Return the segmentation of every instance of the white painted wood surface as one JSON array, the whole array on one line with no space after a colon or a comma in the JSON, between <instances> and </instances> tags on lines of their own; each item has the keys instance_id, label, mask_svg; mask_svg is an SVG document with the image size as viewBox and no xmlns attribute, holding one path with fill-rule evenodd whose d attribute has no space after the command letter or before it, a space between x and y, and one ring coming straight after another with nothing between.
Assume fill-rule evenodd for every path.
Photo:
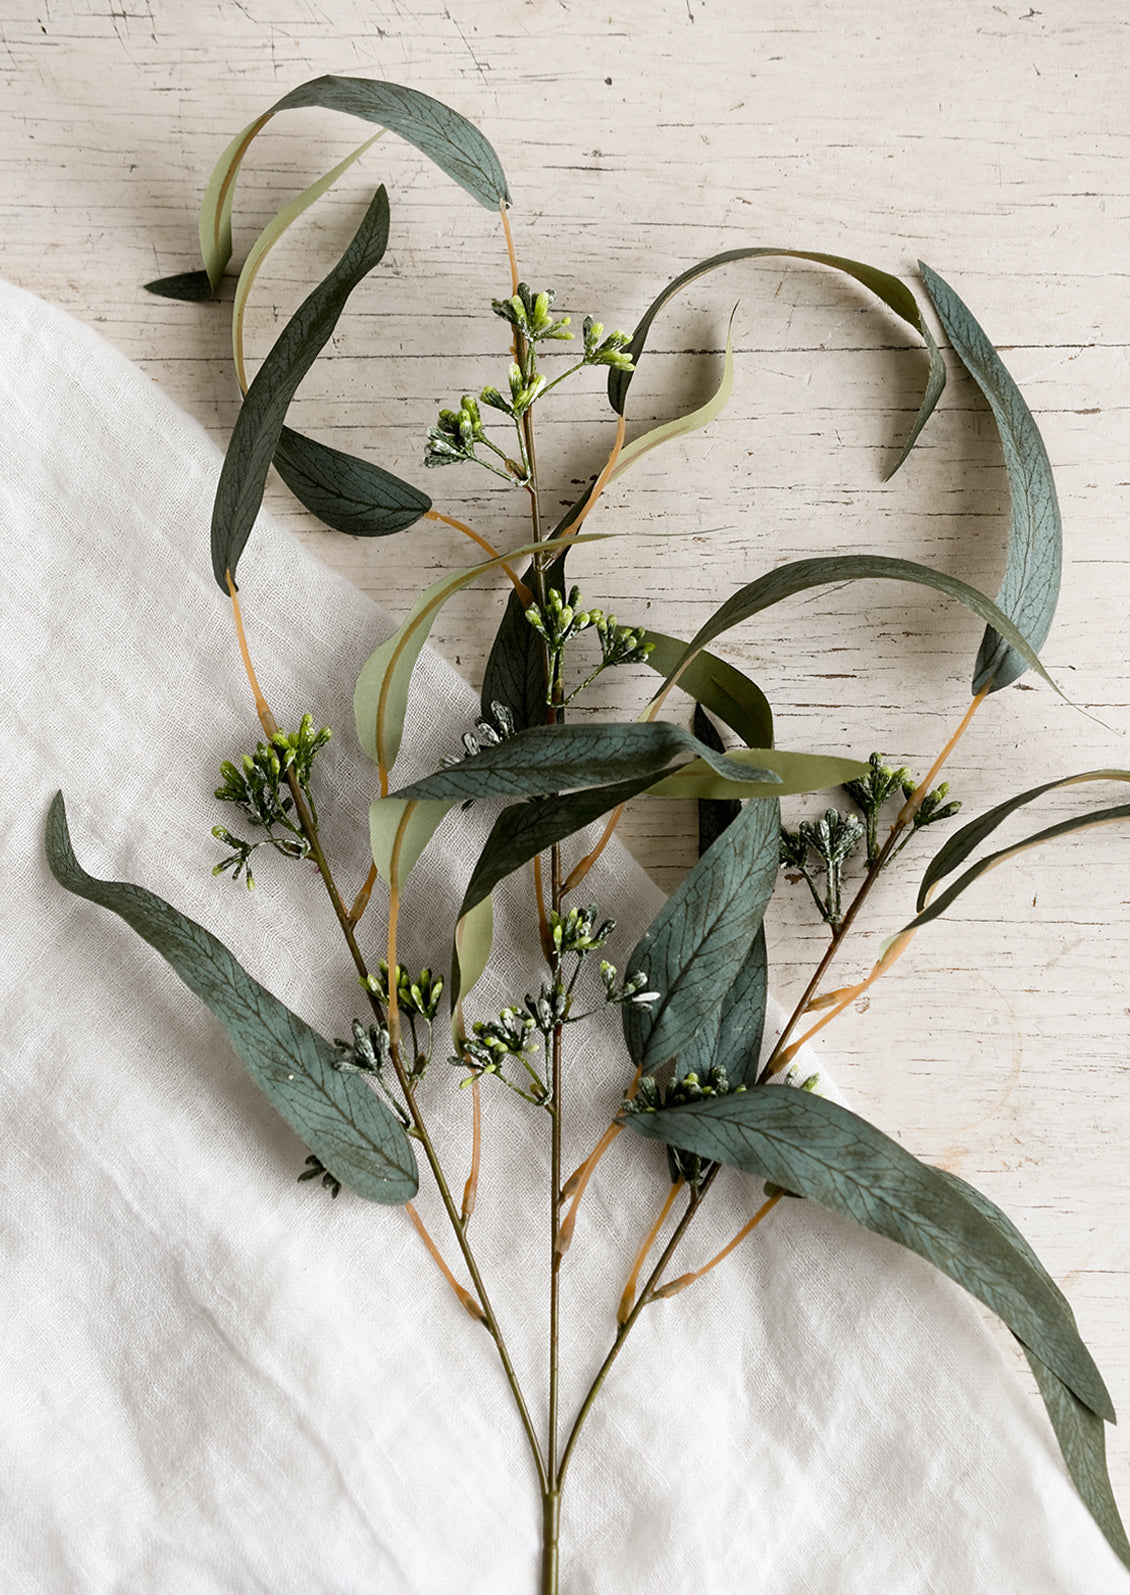
<instances>
[{"instance_id":1,"label":"white painted wood surface","mask_svg":"<svg viewBox=\"0 0 1130 1595\"><path fill-rule=\"evenodd\" d=\"M1068 549L1063 601L1044 659L1076 708L1029 678L982 709L948 773L971 813L1054 774L1129 762L1126 405L1130 319L1126 289L1127 19L1094 0L1048 5L715 0L499 0L395 1L142 0L117 5L1 0L3 273L97 326L222 441L237 410L224 306L186 307L146 296L145 279L194 265L195 215L204 178L229 136L288 88L325 71L390 78L437 95L481 125L505 162L523 274L557 287L561 307L628 327L663 282L699 257L746 243L805 247L859 257L909 278L920 255L954 283L1003 352L1042 426L1060 486ZM607 495L599 526L619 539L576 563L594 573L585 593L628 618L687 635L736 583L788 558L862 548L922 559L994 592L1001 568L1008 491L986 413L971 385L954 374L942 410L901 476L881 481L916 404L925 362L890 316L827 271L770 262L732 268L693 287L661 324L631 396L634 428L698 402L716 379L726 317L736 299L737 390L721 422L634 470ZM1121 1410L1130 1410L1130 1197L1126 1176L1130 1115L1130 834L1112 827L1068 841L996 873L827 1036L826 1051L853 1103L916 1151L972 1179L1014 1216L1069 1295ZM256 353L350 234L372 181L389 182L394 224L388 264L360 295L303 391L300 424L336 445L370 453L506 546L525 534L523 503L466 469L423 475L419 444L437 406L502 374L501 326L484 306L508 281L498 222L391 137L381 143L270 260L248 329ZM883 752L922 771L963 712L979 624L916 590L852 586L787 604L732 638L732 654L769 692L782 746ZM278 121L257 145L238 195L237 256L278 206L364 136L342 117L306 111ZM276 482L269 501L320 554L395 612L467 550L454 533L429 525L398 544L353 544L319 532ZM592 404L569 397L541 423L540 465L566 502L607 451L612 431L595 384ZM797 994L824 939L798 892L773 908L771 942L777 992ZM435 644L474 678L504 595L501 589L451 605L434 632ZM690 810L654 807L631 821L630 843L668 884L689 857ZM842 972L855 979L911 910L915 869L879 892ZM1112 1433L1112 1471L1124 1508L1130 1504L1130 1437ZM1078 811L1075 794L1045 802L1041 822Z\"/></svg>"}]
</instances>

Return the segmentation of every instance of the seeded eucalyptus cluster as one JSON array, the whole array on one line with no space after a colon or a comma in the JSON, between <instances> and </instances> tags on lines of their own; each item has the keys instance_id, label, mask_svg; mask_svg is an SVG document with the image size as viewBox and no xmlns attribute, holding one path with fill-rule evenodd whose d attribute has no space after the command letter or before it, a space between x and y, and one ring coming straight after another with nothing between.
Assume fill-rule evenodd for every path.
<instances>
[{"instance_id":1,"label":"seeded eucalyptus cluster","mask_svg":"<svg viewBox=\"0 0 1130 1595\"><path fill-rule=\"evenodd\" d=\"M439 1195L468 1289L440 1262L459 1305L486 1328L507 1379L543 1502L541 1595L558 1595L561 1491L588 1414L638 1318L720 1261L786 1197L822 1204L925 1257L999 1315L1023 1345L1082 1499L1128 1566L1130 1552L1106 1476L1103 1434L1112 1404L1063 1297L1000 1209L822 1093L819 1076L794 1061L799 1048L885 972L917 933L987 870L1023 848L1100 820L1130 818L1130 804L1089 810L995 852L986 850L999 824L1056 788L1130 777L1111 769L1055 778L960 826L924 867L915 909L862 979L828 990L828 973L884 870L925 830L958 814L939 773L974 711L1029 669L1048 679L1038 657L1054 615L1060 572L1060 521L1048 457L1029 409L967 305L926 265L919 284L955 355L984 395L1001 438L1013 493L1005 580L995 601L953 576L894 556L851 553L781 564L740 584L689 639L644 630L586 602L564 570L606 483L665 442L718 419L729 392L734 353L728 337L716 396L694 412L626 442L628 390L656 319L686 284L721 266L774 254L818 264L875 296L925 347L925 395L895 467L907 457L943 392L946 367L916 296L901 280L863 263L803 250L734 249L694 264L660 290L628 336L585 317L578 359L552 378L541 368L550 346L574 339L552 293L520 281L507 213L511 198L498 157L481 133L449 107L401 86L328 76L287 94L223 154L202 213L203 268L149 286L172 297L207 298L227 268L230 194L241 162L270 115L319 104L395 130L503 221L512 292L490 302L510 344L506 381L441 410L425 441L425 467L477 462L530 499L529 540L502 551L472 531L490 557L441 577L363 667L355 690L356 778L370 795L371 874L348 895L336 883L315 806L314 759L330 735L307 714L295 733L281 732L254 676L235 577L272 463L301 502L335 531L386 538L438 514L419 487L284 426L288 404L355 290L383 259L389 235L389 195L378 188L353 241L283 329L246 392L218 485L212 525L212 572L232 615L264 739L223 765L217 796L264 836L248 842L218 823L213 833L231 851L213 870L251 883L250 856L261 845L320 876L358 978L362 1013L343 1017L347 1038L327 1041L245 971L211 933L147 890L94 879L76 860L61 793L48 816L47 857L61 885L129 922L209 1006L268 1099L310 1148L300 1180L408 1211L435 1259L441 1252L412 1206L423 1164ZM985 622L967 716L922 782L879 757L827 756L777 747L769 693L712 646L777 603L826 584L878 580L927 585ZM482 1115L499 1110L505 1086L549 1150L547 1424L535 1424L470 1232L479 1177L506 1182L507 1171L480 1165ZM620 1235L583 1238L611 1248L605 1269L627 1276L605 1361L571 1423L560 1414L561 1304L579 1207L606 1148L626 1130L667 1149L654 1226L633 1254ZM424 779L395 785L414 665L442 603L476 581L507 577L512 590L485 671L481 711L455 751ZM616 948L616 928L585 885L629 800L655 806L674 796L700 805L700 857L633 947ZM533 462L535 412L559 384L586 367L605 373L609 414L608 460L551 531ZM492 824L452 913L450 965L441 971L413 964L398 923L416 862L451 808L492 802ZM769 947L765 917L781 871L806 885L833 938L777 1038L765 1042ZM498 1011L481 1011L474 989L491 956L492 892L513 877L526 896L529 940L543 971L536 990L514 991ZM574 1025L616 1011L622 1031L596 1088L609 1128L573 1171L568 1061ZM730 1244L694 1275L664 1276L722 1167L745 1172L756 1212ZM471 1094L471 1174L459 1205L429 1125L436 1100L454 1088ZM624 667L639 689L638 717L620 724L573 718L573 704L607 668ZM792 830L780 824L781 797L832 790L838 796ZM264 230L255 263L323 189L315 184ZM235 289L236 361L243 381L240 329L253 271Z\"/></svg>"}]
</instances>

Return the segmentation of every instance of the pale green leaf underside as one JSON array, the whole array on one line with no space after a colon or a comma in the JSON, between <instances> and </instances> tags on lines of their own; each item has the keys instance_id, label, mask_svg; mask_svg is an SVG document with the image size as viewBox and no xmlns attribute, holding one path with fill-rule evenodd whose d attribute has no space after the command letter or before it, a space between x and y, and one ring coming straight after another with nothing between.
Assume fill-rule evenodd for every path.
<instances>
[{"instance_id":1,"label":"pale green leaf underside","mask_svg":"<svg viewBox=\"0 0 1130 1595\"><path fill-rule=\"evenodd\" d=\"M714 772L702 760L695 760L679 769L648 790L648 796L713 800L736 800L778 797L821 790L864 778L870 768L867 763L845 757L796 753L773 749L733 749L726 755L731 764L767 767L779 776L779 784L772 785L753 778L752 770L739 782Z\"/></svg>"},{"instance_id":2,"label":"pale green leaf underside","mask_svg":"<svg viewBox=\"0 0 1130 1595\"><path fill-rule=\"evenodd\" d=\"M864 263L829 254L789 249L758 247L726 251L697 263L671 281L653 301L638 323L626 352L638 363L654 319L669 301L683 288L700 277L722 266L743 260L770 257L787 257L829 266L848 275L870 290L923 339L928 352L929 365L926 389L910 433L890 473L897 471L906 458L936 405L945 385L945 365L932 335L924 321L913 293L896 278ZM610 374L608 386L609 399L617 413L623 414L628 388L634 373L614 370Z\"/></svg>"},{"instance_id":3,"label":"pale green leaf underside","mask_svg":"<svg viewBox=\"0 0 1130 1595\"><path fill-rule=\"evenodd\" d=\"M223 152L211 175L202 204L199 227L202 258L213 288L217 287L232 253L231 219L234 188L241 164L255 137L277 113L290 109L320 107L340 111L386 128L416 147L485 207L492 209L510 201L506 180L495 151L478 129L456 112L425 94L387 82L328 75L308 82L291 91L240 132Z\"/></svg>"},{"instance_id":4,"label":"pale green leaf underside","mask_svg":"<svg viewBox=\"0 0 1130 1595\"><path fill-rule=\"evenodd\" d=\"M704 649L681 671L678 687L721 719L750 748L764 748L773 746L773 719L770 705L759 687L736 667ZM681 640L648 629L645 637L653 646L645 661L649 667L668 678L686 656L688 644Z\"/></svg>"},{"instance_id":5,"label":"pale green leaf underside","mask_svg":"<svg viewBox=\"0 0 1130 1595\"><path fill-rule=\"evenodd\" d=\"M811 1093L769 1086L655 1113L629 1116L627 1123L638 1133L713 1160L749 1170L788 1190L832 1208L868 1229L918 1253L993 1310L1098 1417L1114 1420L1109 1394L1059 1292L1040 1269L963 1192L866 1121L829 1100Z\"/></svg>"},{"instance_id":6,"label":"pale green leaf underside","mask_svg":"<svg viewBox=\"0 0 1130 1595\"><path fill-rule=\"evenodd\" d=\"M355 724L360 745L367 756L387 771L393 767L400 748L413 670L435 618L449 598L474 581L509 562L537 553L552 554L571 543L594 540L594 534L583 534L566 540L529 544L439 579L420 596L399 628L367 660L360 673L354 695Z\"/></svg>"},{"instance_id":7,"label":"pale green leaf underside","mask_svg":"<svg viewBox=\"0 0 1130 1595\"><path fill-rule=\"evenodd\" d=\"M624 446L609 480L613 481L654 449L667 442L690 434L707 426L721 414L732 394L734 375L734 365L731 333L728 328L722 378L713 396L703 405L683 416L662 424Z\"/></svg>"},{"instance_id":8,"label":"pale green leaf underside","mask_svg":"<svg viewBox=\"0 0 1130 1595\"><path fill-rule=\"evenodd\" d=\"M446 802L410 802L398 797L385 797L374 800L369 810L372 856L380 878L388 885L392 885L393 855L399 841L399 850L396 855L396 876L398 884L403 885L440 823L452 806Z\"/></svg>"},{"instance_id":9,"label":"pale green leaf underside","mask_svg":"<svg viewBox=\"0 0 1130 1595\"><path fill-rule=\"evenodd\" d=\"M1029 408L987 337L964 303L943 279L920 261L923 282L953 348L988 401L1002 445L1009 481L1011 516L1006 571L996 602L1036 651L1044 645L1054 617L1061 579L1062 533L1059 506L1047 451ZM989 625L975 664L973 687L975 695L991 682L993 692L1010 684L1022 675L1031 661Z\"/></svg>"},{"instance_id":10,"label":"pale green leaf underside","mask_svg":"<svg viewBox=\"0 0 1130 1595\"><path fill-rule=\"evenodd\" d=\"M47 857L54 876L65 889L116 914L161 954L190 989L204 1001L226 1031L236 1051L273 1106L335 1177L362 1197L387 1205L409 1202L418 1190L415 1157L405 1132L372 1088L360 1076L335 1069L333 1047L252 978L214 935L148 890L131 884L97 880L81 868L73 852L61 793L51 804L47 828Z\"/></svg>"}]
</instances>

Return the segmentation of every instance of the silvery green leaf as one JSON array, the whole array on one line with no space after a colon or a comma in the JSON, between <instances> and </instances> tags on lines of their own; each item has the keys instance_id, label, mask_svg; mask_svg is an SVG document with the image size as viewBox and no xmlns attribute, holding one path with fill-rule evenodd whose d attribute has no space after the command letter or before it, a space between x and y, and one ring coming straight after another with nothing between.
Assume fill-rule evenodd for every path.
<instances>
[{"instance_id":1,"label":"silvery green leaf","mask_svg":"<svg viewBox=\"0 0 1130 1595\"><path fill-rule=\"evenodd\" d=\"M628 1005L622 1010L625 1036L632 1062L650 1072L673 1060L680 1076L686 1071L681 1058L699 1029L718 1008L749 955L779 872L779 809L775 800L752 800L706 852L668 900L637 945L625 967L648 971L649 985L661 995L650 1007Z\"/></svg>"},{"instance_id":2,"label":"silvery green leaf","mask_svg":"<svg viewBox=\"0 0 1130 1595\"><path fill-rule=\"evenodd\" d=\"M1113 1422L1114 1412L1106 1387L1061 1295L1025 1245L1019 1245L1004 1227L986 1217L987 1198L973 1202L955 1183L922 1162L861 1117L820 1095L778 1086L762 1086L661 1111L628 1115L625 1122L636 1132L711 1160L747 1169L781 1187L833 1209L875 1233L915 1251L998 1314L1010 1328L1096 1416Z\"/></svg>"},{"instance_id":3,"label":"silvery green leaf","mask_svg":"<svg viewBox=\"0 0 1130 1595\"><path fill-rule=\"evenodd\" d=\"M996 600L999 609L1011 619L1035 652L1043 646L1053 621L1059 592L1062 558L1062 527L1056 491L1046 448L1029 408L987 337L962 300L936 273L919 262L925 286L953 348L988 401L1002 445L1009 480L1011 519L1005 577ZM974 667L973 694L990 684L994 692L1018 680L1031 662L989 624Z\"/></svg>"},{"instance_id":4,"label":"silvery green leaf","mask_svg":"<svg viewBox=\"0 0 1130 1595\"><path fill-rule=\"evenodd\" d=\"M287 411L297 387L332 334L350 293L382 257L387 244L389 219L387 196L383 187L378 190L356 234L337 265L304 301L280 334L250 386L238 416L221 471L212 517L212 563L216 581L226 595L229 572L234 582L238 563L261 505L267 474L282 433Z\"/></svg>"},{"instance_id":5,"label":"silvery green leaf","mask_svg":"<svg viewBox=\"0 0 1130 1595\"><path fill-rule=\"evenodd\" d=\"M418 1185L414 1153L404 1130L373 1089L358 1076L335 1068L335 1049L246 972L225 946L209 931L142 886L96 879L83 870L74 855L61 792L51 803L45 844L52 874L70 892L115 913L163 956L186 985L206 1003L227 1033L237 1053L272 1104L335 1178L366 1199L387 1204L402 1204L414 1197Z\"/></svg>"}]
</instances>

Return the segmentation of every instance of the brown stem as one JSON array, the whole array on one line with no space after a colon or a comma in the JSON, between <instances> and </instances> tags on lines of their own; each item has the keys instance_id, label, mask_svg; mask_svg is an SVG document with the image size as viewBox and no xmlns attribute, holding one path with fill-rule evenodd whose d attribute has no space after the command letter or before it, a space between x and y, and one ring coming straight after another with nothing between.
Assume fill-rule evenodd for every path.
<instances>
[{"instance_id":1,"label":"brown stem","mask_svg":"<svg viewBox=\"0 0 1130 1595\"><path fill-rule=\"evenodd\" d=\"M685 1181L680 1177L671 1187L656 1220L648 1232L639 1250L625 1286L617 1313L617 1324L625 1323L634 1304L638 1279L648 1255L668 1217L675 1200Z\"/></svg>"},{"instance_id":2,"label":"brown stem","mask_svg":"<svg viewBox=\"0 0 1130 1595\"><path fill-rule=\"evenodd\" d=\"M470 1170L464 1191L461 1213L462 1222L465 1228L476 1206L481 1152L481 1097L479 1076L473 1075L471 1084L472 1102L472 1146Z\"/></svg>"},{"instance_id":3,"label":"brown stem","mask_svg":"<svg viewBox=\"0 0 1130 1595\"><path fill-rule=\"evenodd\" d=\"M447 1264L413 1204L410 1202L406 1204L406 1212L440 1271L469 1315L480 1322L486 1322L484 1314L479 1304L464 1287L458 1283Z\"/></svg>"},{"instance_id":4,"label":"brown stem","mask_svg":"<svg viewBox=\"0 0 1130 1595\"><path fill-rule=\"evenodd\" d=\"M428 510L423 518L442 523L461 532L473 541L488 554L490 558L501 559L499 552L489 541L463 522L434 510ZM519 599L527 609L533 601L533 593L516 574L509 564L503 561L501 567L509 579Z\"/></svg>"},{"instance_id":5,"label":"brown stem","mask_svg":"<svg viewBox=\"0 0 1130 1595\"><path fill-rule=\"evenodd\" d=\"M658 1300L675 1295L705 1275L726 1258L760 1223L785 1195L780 1191L768 1199L727 1245L723 1248L707 1263L695 1271L683 1275L652 1292L652 1300Z\"/></svg>"}]
</instances>

